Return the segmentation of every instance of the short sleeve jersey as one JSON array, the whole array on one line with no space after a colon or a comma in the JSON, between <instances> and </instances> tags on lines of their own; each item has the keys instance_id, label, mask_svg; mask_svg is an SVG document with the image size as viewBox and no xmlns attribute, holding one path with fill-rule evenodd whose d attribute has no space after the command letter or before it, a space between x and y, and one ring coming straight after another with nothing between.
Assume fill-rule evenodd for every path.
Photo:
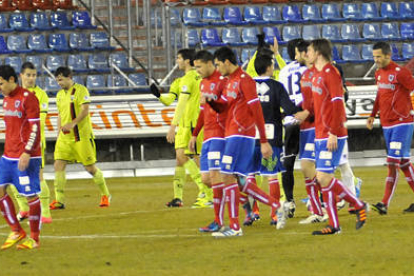
<instances>
[{"instance_id":1,"label":"short sleeve jersey","mask_svg":"<svg viewBox=\"0 0 414 276\"><path fill-rule=\"evenodd\" d=\"M300 82L302 73L307 70L307 67L302 65L296 61L292 61L281 70L279 74L279 80L283 84L288 93L290 98L295 105L299 105L302 101L302 96L300 88Z\"/></svg>"},{"instance_id":2,"label":"short sleeve jersey","mask_svg":"<svg viewBox=\"0 0 414 276\"><path fill-rule=\"evenodd\" d=\"M179 122L179 126L194 128L197 124L197 120L200 109L199 110L200 100L200 86L201 78L195 70L191 70L186 73L180 80L179 87L180 94L186 94L190 96L186 105L185 111L181 117Z\"/></svg>"},{"instance_id":3,"label":"short sleeve jersey","mask_svg":"<svg viewBox=\"0 0 414 276\"><path fill-rule=\"evenodd\" d=\"M76 118L81 111L82 104L88 104L91 102L89 92L85 86L76 83L67 90L62 89L58 93L56 97L56 101L59 114L61 121L61 126L71 122ZM83 139L89 139L93 136L92 123L91 125L90 115L88 114L84 119L77 124L71 132L65 135L61 135L60 138L65 139L76 141Z\"/></svg>"},{"instance_id":4,"label":"short sleeve jersey","mask_svg":"<svg viewBox=\"0 0 414 276\"><path fill-rule=\"evenodd\" d=\"M36 86L32 88L28 88L29 91L35 94L39 102L40 112L40 124L41 130L40 128L41 133L41 137L42 145L46 145L45 128L45 124L48 111L49 102L49 98L46 92L39 87L37 86Z\"/></svg>"},{"instance_id":5,"label":"short sleeve jersey","mask_svg":"<svg viewBox=\"0 0 414 276\"><path fill-rule=\"evenodd\" d=\"M302 75L300 84L301 86L301 92L303 97L302 108L305 110L309 110L310 114L307 119L303 122L301 124L299 128L303 130L313 128L315 127L313 115L314 113L313 101L312 88L312 79L314 75L314 67L312 67L304 72Z\"/></svg>"}]
</instances>

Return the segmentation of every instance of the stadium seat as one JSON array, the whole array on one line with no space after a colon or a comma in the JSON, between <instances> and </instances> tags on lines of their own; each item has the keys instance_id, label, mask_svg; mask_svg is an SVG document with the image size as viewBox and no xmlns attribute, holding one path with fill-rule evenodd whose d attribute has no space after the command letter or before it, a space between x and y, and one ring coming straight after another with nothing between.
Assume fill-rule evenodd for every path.
<instances>
[{"instance_id":1,"label":"stadium seat","mask_svg":"<svg viewBox=\"0 0 414 276\"><path fill-rule=\"evenodd\" d=\"M357 3L344 3L342 9L342 13L343 17L349 20L351 20L358 21L363 20L359 6L359 4Z\"/></svg>"},{"instance_id":2,"label":"stadium seat","mask_svg":"<svg viewBox=\"0 0 414 276\"><path fill-rule=\"evenodd\" d=\"M361 58L364 60L369 61L373 61L373 44L363 44L361 50Z\"/></svg>"},{"instance_id":3,"label":"stadium seat","mask_svg":"<svg viewBox=\"0 0 414 276\"><path fill-rule=\"evenodd\" d=\"M122 76L118 74L113 74L115 75L108 75L107 78L107 84L108 88L112 88L111 87L115 89L116 93L126 93L131 91L132 90L128 88L124 88L127 86L127 82L125 78Z\"/></svg>"},{"instance_id":4,"label":"stadium seat","mask_svg":"<svg viewBox=\"0 0 414 276\"><path fill-rule=\"evenodd\" d=\"M5 65L9 65L14 68L14 69L17 74L19 74L22 66L22 60L20 56L6 56L4 62Z\"/></svg>"},{"instance_id":5,"label":"stadium seat","mask_svg":"<svg viewBox=\"0 0 414 276\"><path fill-rule=\"evenodd\" d=\"M365 39L363 38L361 38L359 30L357 25L355 24L342 24L341 29L341 37L346 40L349 41L358 42L365 41Z\"/></svg>"},{"instance_id":6,"label":"stadium seat","mask_svg":"<svg viewBox=\"0 0 414 276\"><path fill-rule=\"evenodd\" d=\"M12 11L16 10L16 7L12 5L12 1L10 0L4 0L0 2L0 10L1 12Z\"/></svg>"},{"instance_id":7,"label":"stadium seat","mask_svg":"<svg viewBox=\"0 0 414 276\"><path fill-rule=\"evenodd\" d=\"M151 16L151 26L153 27L157 26L155 27L161 28L162 26L162 22L161 15L158 11L158 10L151 9L150 18Z\"/></svg>"},{"instance_id":8,"label":"stadium seat","mask_svg":"<svg viewBox=\"0 0 414 276\"><path fill-rule=\"evenodd\" d=\"M78 84L85 85L85 82L83 78L81 77L83 76L77 75L73 76L72 75L72 80L76 83Z\"/></svg>"},{"instance_id":9,"label":"stadium seat","mask_svg":"<svg viewBox=\"0 0 414 276\"><path fill-rule=\"evenodd\" d=\"M66 13L61 11L56 11L58 12L52 12L50 16L50 22L52 27L62 30L74 30L76 26L72 26L68 20Z\"/></svg>"},{"instance_id":10,"label":"stadium seat","mask_svg":"<svg viewBox=\"0 0 414 276\"><path fill-rule=\"evenodd\" d=\"M401 37L400 36L398 25L398 23L394 22L390 22L386 23L382 23L381 34L382 38L386 39L395 40L400 40Z\"/></svg>"},{"instance_id":11,"label":"stadium seat","mask_svg":"<svg viewBox=\"0 0 414 276\"><path fill-rule=\"evenodd\" d=\"M204 22L202 22L200 10L197 8L185 8L183 11L183 23L185 24L183 25L200 27L208 25L208 23Z\"/></svg>"},{"instance_id":12,"label":"stadium seat","mask_svg":"<svg viewBox=\"0 0 414 276\"><path fill-rule=\"evenodd\" d=\"M302 38L306 40L312 40L317 39L321 37L320 35L320 31L317 25L304 25L302 28Z\"/></svg>"},{"instance_id":13,"label":"stadium seat","mask_svg":"<svg viewBox=\"0 0 414 276\"><path fill-rule=\"evenodd\" d=\"M26 18L24 13L11 13L9 19L9 24L10 28L16 31L22 31L27 32L35 30L33 28L29 26L29 23Z\"/></svg>"},{"instance_id":14,"label":"stadium seat","mask_svg":"<svg viewBox=\"0 0 414 276\"><path fill-rule=\"evenodd\" d=\"M48 55L46 59L46 66L49 70L53 72L56 71L57 68L64 66L66 66L66 64L64 56L60 55Z\"/></svg>"},{"instance_id":15,"label":"stadium seat","mask_svg":"<svg viewBox=\"0 0 414 276\"><path fill-rule=\"evenodd\" d=\"M40 76L39 75L36 79L36 86L43 88L45 87L44 82L44 78Z\"/></svg>"},{"instance_id":16,"label":"stadium seat","mask_svg":"<svg viewBox=\"0 0 414 276\"><path fill-rule=\"evenodd\" d=\"M48 44L49 48L53 49L55 51L62 52L66 52L70 51L67 40L64 33L53 33L49 35Z\"/></svg>"},{"instance_id":17,"label":"stadium seat","mask_svg":"<svg viewBox=\"0 0 414 276\"><path fill-rule=\"evenodd\" d=\"M283 59L286 63L291 62L291 60L287 50L287 47L283 47L281 53L281 55Z\"/></svg>"},{"instance_id":18,"label":"stadium seat","mask_svg":"<svg viewBox=\"0 0 414 276\"><path fill-rule=\"evenodd\" d=\"M50 10L54 9L54 4L53 6L52 0L33 0L32 3L35 8L35 9L42 10Z\"/></svg>"},{"instance_id":19,"label":"stadium seat","mask_svg":"<svg viewBox=\"0 0 414 276\"><path fill-rule=\"evenodd\" d=\"M401 23L400 27L401 31L401 38L403 39L414 40L414 23Z\"/></svg>"},{"instance_id":20,"label":"stadium seat","mask_svg":"<svg viewBox=\"0 0 414 276\"><path fill-rule=\"evenodd\" d=\"M241 41L240 34L237 28L235 27L231 27L233 28L223 28L222 33L222 42L231 46L243 46L247 45L247 43Z\"/></svg>"},{"instance_id":21,"label":"stadium seat","mask_svg":"<svg viewBox=\"0 0 414 276\"><path fill-rule=\"evenodd\" d=\"M53 29L54 28L50 25L49 20L46 13L44 12L35 12L30 14L30 26L35 29L41 31L48 31Z\"/></svg>"},{"instance_id":22,"label":"stadium seat","mask_svg":"<svg viewBox=\"0 0 414 276\"><path fill-rule=\"evenodd\" d=\"M201 41L204 46L213 46L213 47L217 46L218 47L226 45L223 43L218 33L217 29L213 28L209 28L207 29L202 29L201 34Z\"/></svg>"},{"instance_id":23,"label":"stadium seat","mask_svg":"<svg viewBox=\"0 0 414 276\"><path fill-rule=\"evenodd\" d=\"M172 30L171 33L171 44L173 48L178 48L176 49L182 48L182 43L181 39L182 35L181 36L181 31Z\"/></svg>"},{"instance_id":24,"label":"stadium seat","mask_svg":"<svg viewBox=\"0 0 414 276\"><path fill-rule=\"evenodd\" d=\"M116 48L110 45L110 40L107 33L105 32L95 32L90 34L90 42L93 48L100 50L113 50Z\"/></svg>"},{"instance_id":25,"label":"stadium seat","mask_svg":"<svg viewBox=\"0 0 414 276\"><path fill-rule=\"evenodd\" d=\"M69 34L69 47L74 50L83 51L90 51L94 50L94 48L90 46L89 39L85 33L75 32Z\"/></svg>"},{"instance_id":26,"label":"stadium seat","mask_svg":"<svg viewBox=\"0 0 414 276\"><path fill-rule=\"evenodd\" d=\"M414 3L412 2L400 2L399 7L399 15L401 19L414 19Z\"/></svg>"},{"instance_id":27,"label":"stadium seat","mask_svg":"<svg viewBox=\"0 0 414 276\"><path fill-rule=\"evenodd\" d=\"M31 62L35 67L38 73L42 72L43 70L43 66L42 68L43 62L43 60L42 56L37 55L35 56L26 56L26 60L27 62Z\"/></svg>"},{"instance_id":28,"label":"stadium seat","mask_svg":"<svg viewBox=\"0 0 414 276\"><path fill-rule=\"evenodd\" d=\"M252 24L259 25L267 23L264 21L262 15L258 6L246 6L243 13L244 15L244 21L248 22Z\"/></svg>"},{"instance_id":29,"label":"stadium seat","mask_svg":"<svg viewBox=\"0 0 414 276\"><path fill-rule=\"evenodd\" d=\"M333 42L344 42L347 40L343 39L342 39L339 28L337 25L333 25L325 24L322 27L322 37L327 39Z\"/></svg>"},{"instance_id":30,"label":"stadium seat","mask_svg":"<svg viewBox=\"0 0 414 276\"><path fill-rule=\"evenodd\" d=\"M230 6L224 8L223 17L225 22L229 23L227 24L238 25L246 25L250 23L243 21L242 16L240 10L237 6Z\"/></svg>"},{"instance_id":31,"label":"stadium seat","mask_svg":"<svg viewBox=\"0 0 414 276\"><path fill-rule=\"evenodd\" d=\"M88 12L86 11L74 11L72 14L72 25L77 28L82 29L95 29L98 27L93 25L92 26L91 19Z\"/></svg>"},{"instance_id":32,"label":"stadium seat","mask_svg":"<svg viewBox=\"0 0 414 276\"><path fill-rule=\"evenodd\" d=\"M362 35L365 39L377 41L375 40L382 40L381 34L380 31L380 25L377 23L366 23L363 25L362 34Z\"/></svg>"},{"instance_id":33,"label":"stadium seat","mask_svg":"<svg viewBox=\"0 0 414 276\"><path fill-rule=\"evenodd\" d=\"M265 27L263 28L263 32L265 35L265 42L271 45L273 45L274 41L275 36L279 44L285 44L284 40L283 42L279 31L280 30L276 27Z\"/></svg>"},{"instance_id":34,"label":"stadium seat","mask_svg":"<svg viewBox=\"0 0 414 276\"><path fill-rule=\"evenodd\" d=\"M341 16L338 5L335 3L330 3L328 4L323 4L322 7L322 18L327 20L330 21L345 21L346 19Z\"/></svg>"},{"instance_id":35,"label":"stadium seat","mask_svg":"<svg viewBox=\"0 0 414 276\"><path fill-rule=\"evenodd\" d=\"M286 22L281 18L281 14L279 8L278 10L278 6L263 6L263 10L262 15L264 21L268 23L277 24L281 24Z\"/></svg>"},{"instance_id":36,"label":"stadium seat","mask_svg":"<svg viewBox=\"0 0 414 276\"><path fill-rule=\"evenodd\" d=\"M341 63L342 61L342 59L340 57L339 52L336 46L334 45L332 48L332 59L336 62Z\"/></svg>"},{"instance_id":37,"label":"stadium seat","mask_svg":"<svg viewBox=\"0 0 414 276\"><path fill-rule=\"evenodd\" d=\"M301 33L300 29L298 25L293 25L291 26L284 26L282 32L283 40L287 42L290 40L298 38L301 38Z\"/></svg>"},{"instance_id":38,"label":"stadium seat","mask_svg":"<svg viewBox=\"0 0 414 276\"><path fill-rule=\"evenodd\" d=\"M242 31L242 41L247 43L250 45L256 45L258 44L258 40L257 36L259 33L258 29L254 27L249 27L247 28L243 28Z\"/></svg>"},{"instance_id":39,"label":"stadium seat","mask_svg":"<svg viewBox=\"0 0 414 276\"><path fill-rule=\"evenodd\" d=\"M380 20L382 19L379 15L378 9L376 3L374 2L369 2L367 3L362 3L361 6L361 14L365 20Z\"/></svg>"},{"instance_id":40,"label":"stadium seat","mask_svg":"<svg viewBox=\"0 0 414 276\"><path fill-rule=\"evenodd\" d=\"M73 1L71 0L53 0L53 6L56 10L57 8L62 9L74 9L77 7L73 5Z\"/></svg>"},{"instance_id":41,"label":"stadium seat","mask_svg":"<svg viewBox=\"0 0 414 276\"><path fill-rule=\"evenodd\" d=\"M24 37L20 35L9 35L7 39L7 48L15 53L20 54L28 53L32 52L32 50L27 48L27 46L26 41Z\"/></svg>"},{"instance_id":42,"label":"stadium seat","mask_svg":"<svg viewBox=\"0 0 414 276\"><path fill-rule=\"evenodd\" d=\"M113 53L109 55L108 62L109 65L114 64L123 71L134 71L135 69L129 66L128 58L125 53L121 52L117 53Z\"/></svg>"},{"instance_id":43,"label":"stadium seat","mask_svg":"<svg viewBox=\"0 0 414 276\"><path fill-rule=\"evenodd\" d=\"M105 79L103 75L88 75L86 79L86 86L92 93L99 94L110 94L110 91L108 90L103 90L101 89L106 88L106 84Z\"/></svg>"},{"instance_id":44,"label":"stadium seat","mask_svg":"<svg viewBox=\"0 0 414 276\"><path fill-rule=\"evenodd\" d=\"M12 52L9 50L8 50L6 42L3 36L0 36L0 54L8 54Z\"/></svg>"},{"instance_id":45,"label":"stadium seat","mask_svg":"<svg viewBox=\"0 0 414 276\"><path fill-rule=\"evenodd\" d=\"M32 0L14 0L13 2L16 8L20 11L33 11L35 8L32 3Z\"/></svg>"},{"instance_id":46,"label":"stadium seat","mask_svg":"<svg viewBox=\"0 0 414 276\"><path fill-rule=\"evenodd\" d=\"M381 8L380 13L382 18L389 19L399 19L399 14L396 3L394 2L381 2Z\"/></svg>"},{"instance_id":47,"label":"stadium seat","mask_svg":"<svg viewBox=\"0 0 414 276\"><path fill-rule=\"evenodd\" d=\"M181 20L180 11L177 9L170 9L170 24L173 26L179 26L181 22Z\"/></svg>"},{"instance_id":48,"label":"stadium seat","mask_svg":"<svg viewBox=\"0 0 414 276\"><path fill-rule=\"evenodd\" d=\"M282 17L285 21L299 23L304 21L301 16L299 8L297 5L284 5L282 11Z\"/></svg>"},{"instance_id":49,"label":"stadium seat","mask_svg":"<svg viewBox=\"0 0 414 276\"><path fill-rule=\"evenodd\" d=\"M243 64L249 61L250 59L254 54L256 50L257 49L251 48L243 48L241 52L241 61Z\"/></svg>"},{"instance_id":50,"label":"stadium seat","mask_svg":"<svg viewBox=\"0 0 414 276\"><path fill-rule=\"evenodd\" d=\"M187 34L188 46L192 48L193 48L200 44L199 34L197 30L195 29L187 29Z\"/></svg>"},{"instance_id":51,"label":"stadium seat","mask_svg":"<svg viewBox=\"0 0 414 276\"><path fill-rule=\"evenodd\" d=\"M314 4L304 4L302 7L302 16L304 20L312 22L319 23L326 22L326 20L322 19L320 11L318 6Z\"/></svg>"},{"instance_id":52,"label":"stadium seat","mask_svg":"<svg viewBox=\"0 0 414 276\"><path fill-rule=\"evenodd\" d=\"M10 28L9 27L8 21L5 14L4 13L0 13L0 33L12 32L13 30Z\"/></svg>"},{"instance_id":53,"label":"stadium seat","mask_svg":"<svg viewBox=\"0 0 414 276\"><path fill-rule=\"evenodd\" d=\"M406 60L409 60L413 58L414 56L414 43L403 43L402 46L402 58Z\"/></svg>"},{"instance_id":54,"label":"stadium seat","mask_svg":"<svg viewBox=\"0 0 414 276\"><path fill-rule=\"evenodd\" d=\"M357 45L353 44L354 45L343 45L342 48L342 60L346 62L359 63L363 61L361 58L359 49Z\"/></svg>"},{"instance_id":55,"label":"stadium seat","mask_svg":"<svg viewBox=\"0 0 414 276\"><path fill-rule=\"evenodd\" d=\"M87 65L86 60L84 56L80 54L72 54L68 56L67 64L68 66L73 72L78 73L87 73L90 71L87 67Z\"/></svg>"},{"instance_id":56,"label":"stadium seat","mask_svg":"<svg viewBox=\"0 0 414 276\"><path fill-rule=\"evenodd\" d=\"M216 7L204 7L203 10L202 21L214 26L214 25L218 26L222 26L227 25L227 22L222 19L222 16L220 10Z\"/></svg>"},{"instance_id":57,"label":"stadium seat","mask_svg":"<svg viewBox=\"0 0 414 276\"><path fill-rule=\"evenodd\" d=\"M140 86L148 86L145 74L139 73L133 73L128 75L129 79L135 84L133 85ZM130 84L129 82L129 86L132 86L131 82Z\"/></svg>"},{"instance_id":58,"label":"stadium seat","mask_svg":"<svg viewBox=\"0 0 414 276\"><path fill-rule=\"evenodd\" d=\"M28 37L28 48L36 52L42 53L46 53L54 51L52 49L48 48L46 41L46 40L43 34L30 34Z\"/></svg>"},{"instance_id":59,"label":"stadium seat","mask_svg":"<svg viewBox=\"0 0 414 276\"><path fill-rule=\"evenodd\" d=\"M395 43L392 43L390 44L391 48L392 56L391 56L393 61L402 61L403 59L400 55L399 50Z\"/></svg>"},{"instance_id":60,"label":"stadium seat","mask_svg":"<svg viewBox=\"0 0 414 276\"><path fill-rule=\"evenodd\" d=\"M46 76L44 82L44 88L46 92L47 90L48 95L54 97L52 96L56 96L56 94L61 88L57 82L54 77Z\"/></svg>"}]
</instances>

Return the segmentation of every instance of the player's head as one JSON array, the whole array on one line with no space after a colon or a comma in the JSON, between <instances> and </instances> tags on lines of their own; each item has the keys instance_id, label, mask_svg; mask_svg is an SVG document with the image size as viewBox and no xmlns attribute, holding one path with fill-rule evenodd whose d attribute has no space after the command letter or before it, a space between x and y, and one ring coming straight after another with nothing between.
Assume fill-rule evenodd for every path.
<instances>
[{"instance_id":1,"label":"player's head","mask_svg":"<svg viewBox=\"0 0 414 276\"><path fill-rule=\"evenodd\" d=\"M379 68L383 68L387 66L391 61L392 52L389 44L385 42L381 41L374 44L373 49L373 57L375 62L378 67Z\"/></svg>"},{"instance_id":2,"label":"player's head","mask_svg":"<svg viewBox=\"0 0 414 276\"><path fill-rule=\"evenodd\" d=\"M321 59L325 61L330 62L331 60L332 52L332 48L331 44L328 40L324 39L316 39L312 41L309 47L307 52L308 60L310 63L314 64L316 60Z\"/></svg>"},{"instance_id":3,"label":"player's head","mask_svg":"<svg viewBox=\"0 0 414 276\"><path fill-rule=\"evenodd\" d=\"M213 54L205 50L202 50L197 52L195 57L194 64L195 68L197 72L202 78L206 78L210 76L214 73L215 69L214 62L214 58Z\"/></svg>"},{"instance_id":4,"label":"player's head","mask_svg":"<svg viewBox=\"0 0 414 276\"><path fill-rule=\"evenodd\" d=\"M236 54L235 54L231 48L227 47L222 47L217 50L216 50L214 54L215 64L218 71L224 76L226 76L234 72L237 68L238 67Z\"/></svg>"},{"instance_id":5,"label":"player's head","mask_svg":"<svg viewBox=\"0 0 414 276\"><path fill-rule=\"evenodd\" d=\"M299 42L296 47L295 50L296 54L295 55L295 60L297 60L300 64L305 65L306 61L306 59L307 49L310 44L310 42L304 40L300 42Z\"/></svg>"},{"instance_id":6,"label":"player's head","mask_svg":"<svg viewBox=\"0 0 414 276\"><path fill-rule=\"evenodd\" d=\"M0 90L2 94L7 96L8 95L16 88L18 80L17 75L14 69L9 65L3 65L1 66L0 67Z\"/></svg>"},{"instance_id":7,"label":"player's head","mask_svg":"<svg viewBox=\"0 0 414 276\"><path fill-rule=\"evenodd\" d=\"M287 46L287 50L289 57L292 61L295 60L295 54L296 54L295 50L298 44L304 40L301 38L296 38L298 39L293 39L288 42Z\"/></svg>"},{"instance_id":8,"label":"player's head","mask_svg":"<svg viewBox=\"0 0 414 276\"><path fill-rule=\"evenodd\" d=\"M270 56L260 56L260 58L256 58L254 62L255 69L256 71L259 76L269 76L269 77L273 75L274 67L274 59Z\"/></svg>"},{"instance_id":9,"label":"player's head","mask_svg":"<svg viewBox=\"0 0 414 276\"><path fill-rule=\"evenodd\" d=\"M185 70L186 68L193 67L194 65L195 54L195 50L193 49L180 49L177 54L176 61L177 64L180 70Z\"/></svg>"},{"instance_id":10,"label":"player's head","mask_svg":"<svg viewBox=\"0 0 414 276\"><path fill-rule=\"evenodd\" d=\"M32 88L36 86L37 71L33 63L29 62L26 62L22 64L20 76L22 82L22 86L25 88Z\"/></svg>"},{"instance_id":11,"label":"player's head","mask_svg":"<svg viewBox=\"0 0 414 276\"><path fill-rule=\"evenodd\" d=\"M70 88L73 84L72 75L72 71L67 67L58 67L54 74L57 82L61 88L66 90Z\"/></svg>"}]
</instances>

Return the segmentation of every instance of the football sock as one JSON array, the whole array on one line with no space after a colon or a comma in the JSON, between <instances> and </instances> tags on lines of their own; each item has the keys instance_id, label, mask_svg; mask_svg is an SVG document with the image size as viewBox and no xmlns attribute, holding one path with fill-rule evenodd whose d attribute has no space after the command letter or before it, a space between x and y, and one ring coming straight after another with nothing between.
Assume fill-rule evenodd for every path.
<instances>
[{"instance_id":1,"label":"football sock","mask_svg":"<svg viewBox=\"0 0 414 276\"><path fill-rule=\"evenodd\" d=\"M414 168L409 159L402 159L401 162L400 167L404 174L406 178L406 180L413 191L414 191Z\"/></svg>"},{"instance_id":2,"label":"football sock","mask_svg":"<svg viewBox=\"0 0 414 276\"><path fill-rule=\"evenodd\" d=\"M11 228L11 230L15 232L19 232L23 231L20 224L17 219L16 214L15 208L12 200L9 196L8 193L1 198L0 199L0 209L3 216Z\"/></svg>"},{"instance_id":3,"label":"football sock","mask_svg":"<svg viewBox=\"0 0 414 276\"><path fill-rule=\"evenodd\" d=\"M207 195L208 193L210 196L210 201L211 199L212 193L207 190L210 190L211 189L202 182L200 171L199 167L197 165L193 159L189 159L184 165L185 170L187 171L190 176L199 188L199 192L203 192Z\"/></svg>"},{"instance_id":4,"label":"football sock","mask_svg":"<svg viewBox=\"0 0 414 276\"><path fill-rule=\"evenodd\" d=\"M294 169L294 165L296 157L297 156L291 156L289 157L285 157L283 162L284 168L285 166L286 171L282 173L282 183L284 191L286 197L286 201L293 201L294 179L294 173L293 175Z\"/></svg>"},{"instance_id":5,"label":"football sock","mask_svg":"<svg viewBox=\"0 0 414 276\"><path fill-rule=\"evenodd\" d=\"M318 189L315 183L314 179L305 178L306 189L312 208L313 213L320 216L323 216L323 213L320 200L319 201Z\"/></svg>"},{"instance_id":6,"label":"football sock","mask_svg":"<svg viewBox=\"0 0 414 276\"><path fill-rule=\"evenodd\" d=\"M349 162L346 162L346 163L339 166L339 168L341 172L342 182L347 189L353 194L356 195L356 193L354 181L354 175L352 170L349 164Z\"/></svg>"},{"instance_id":7,"label":"football sock","mask_svg":"<svg viewBox=\"0 0 414 276\"><path fill-rule=\"evenodd\" d=\"M215 222L217 223L221 226L224 224L223 221L224 204L222 203L223 199L223 192L224 184L222 183L217 183L212 185L213 197L213 205L215 217Z\"/></svg>"},{"instance_id":8,"label":"football sock","mask_svg":"<svg viewBox=\"0 0 414 276\"><path fill-rule=\"evenodd\" d=\"M229 214L229 227L234 230L238 230L240 229L239 220L239 190L237 182L224 187L223 192L225 195L226 200Z\"/></svg>"},{"instance_id":9,"label":"football sock","mask_svg":"<svg viewBox=\"0 0 414 276\"><path fill-rule=\"evenodd\" d=\"M65 171L56 171L55 173L55 177L54 184L56 201L63 203L65 202L64 187L66 183L66 175Z\"/></svg>"},{"instance_id":10,"label":"football sock","mask_svg":"<svg viewBox=\"0 0 414 276\"><path fill-rule=\"evenodd\" d=\"M325 205L329 218L329 225L335 228L339 228L339 224L337 212L335 195L332 189L332 185L327 186L329 187L323 187L322 189L322 193Z\"/></svg>"},{"instance_id":11,"label":"football sock","mask_svg":"<svg viewBox=\"0 0 414 276\"><path fill-rule=\"evenodd\" d=\"M41 187L41 193L39 194L39 198L40 200L42 217L47 217L47 218L51 217L50 209L49 207L50 195L50 191L48 186L46 180L42 180L40 183Z\"/></svg>"},{"instance_id":12,"label":"football sock","mask_svg":"<svg viewBox=\"0 0 414 276\"><path fill-rule=\"evenodd\" d=\"M93 180L100 190L101 196L104 195L109 196L110 194L106 184L106 182L102 172L99 168L96 168L96 171L94 175L93 176Z\"/></svg>"},{"instance_id":13,"label":"football sock","mask_svg":"<svg viewBox=\"0 0 414 276\"><path fill-rule=\"evenodd\" d=\"M246 193L254 198L254 199L259 201L265 204L270 206L275 209L278 209L280 205L278 201L274 198L270 196L260 189L256 184L254 176L249 176L247 179L246 184L243 188L243 192Z\"/></svg>"},{"instance_id":14,"label":"football sock","mask_svg":"<svg viewBox=\"0 0 414 276\"><path fill-rule=\"evenodd\" d=\"M272 179L268 181L269 186L269 190L270 196L271 196L277 200L280 200L280 187L279 180L277 179Z\"/></svg>"},{"instance_id":15,"label":"football sock","mask_svg":"<svg viewBox=\"0 0 414 276\"><path fill-rule=\"evenodd\" d=\"M28 212L29 210L29 206L27 200L27 198L19 194L16 187L13 185L9 185L8 187L10 190L11 191L11 195L14 195L14 197L18 205L19 209L19 211L24 212Z\"/></svg>"},{"instance_id":16,"label":"football sock","mask_svg":"<svg viewBox=\"0 0 414 276\"><path fill-rule=\"evenodd\" d=\"M186 176L185 169L183 166L176 166L175 169L175 173L173 181L174 194L174 198L177 198L181 200L183 199L183 188L185 181Z\"/></svg>"},{"instance_id":17,"label":"football sock","mask_svg":"<svg viewBox=\"0 0 414 276\"><path fill-rule=\"evenodd\" d=\"M363 208L364 204L361 200L360 200L353 194L337 179L333 178L329 186L332 190L334 192L335 196L339 196L339 198L343 199L349 203L357 209Z\"/></svg>"},{"instance_id":18,"label":"football sock","mask_svg":"<svg viewBox=\"0 0 414 276\"><path fill-rule=\"evenodd\" d=\"M397 185L399 173L398 170L398 163L388 163L388 175L386 179L386 182L384 196L382 200L383 203L388 207L391 200Z\"/></svg>"},{"instance_id":19,"label":"football sock","mask_svg":"<svg viewBox=\"0 0 414 276\"><path fill-rule=\"evenodd\" d=\"M37 198L36 199L29 201L30 210L29 211L29 221L31 233L31 238L38 242L39 241L39 237L41 225L40 220L41 222L41 207L40 200L41 199Z\"/></svg>"}]
</instances>

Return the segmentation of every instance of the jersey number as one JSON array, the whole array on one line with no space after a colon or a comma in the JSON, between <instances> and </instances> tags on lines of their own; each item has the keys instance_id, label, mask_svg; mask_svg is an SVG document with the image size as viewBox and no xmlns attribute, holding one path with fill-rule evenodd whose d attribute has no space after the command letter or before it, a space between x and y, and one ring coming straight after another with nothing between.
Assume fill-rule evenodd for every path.
<instances>
[{"instance_id":1,"label":"jersey number","mask_svg":"<svg viewBox=\"0 0 414 276\"><path fill-rule=\"evenodd\" d=\"M288 76L288 92L290 96L298 94L300 94L300 83L301 75L300 71L295 73Z\"/></svg>"}]
</instances>

